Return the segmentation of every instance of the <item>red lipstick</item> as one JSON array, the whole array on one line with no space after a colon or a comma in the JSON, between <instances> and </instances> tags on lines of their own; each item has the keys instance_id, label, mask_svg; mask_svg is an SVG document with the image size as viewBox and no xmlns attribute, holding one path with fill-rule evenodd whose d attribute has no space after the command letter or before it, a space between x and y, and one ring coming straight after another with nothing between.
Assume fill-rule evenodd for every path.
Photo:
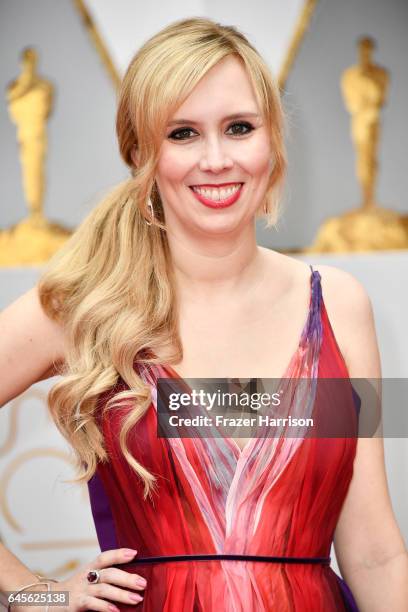
<instances>
[{"instance_id":1,"label":"red lipstick","mask_svg":"<svg viewBox=\"0 0 408 612\"><path fill-rule=\"evenodd\" d=\"M215 209L225 208L230 206L236 202L239 198L242 192L243 184L240 184L239 189L226 199L217 201L208 198L201 194L196 192L190 187L191 190L195 198L207 207ZM199 187L216 188L225 187L233 185L237 185L236 181L235 183L227 183L215 185L205 184L207 185L200 184Z\"/></svg>"}]
</instances>

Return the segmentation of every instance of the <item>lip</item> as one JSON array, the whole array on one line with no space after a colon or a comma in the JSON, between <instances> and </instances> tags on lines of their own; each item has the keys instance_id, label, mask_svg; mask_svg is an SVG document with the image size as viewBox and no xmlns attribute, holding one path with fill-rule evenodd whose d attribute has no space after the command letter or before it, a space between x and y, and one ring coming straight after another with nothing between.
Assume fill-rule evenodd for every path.
<instances>
[{"instance_id":1,"label":"lip","mask_svg":"<svg viewBox=\"0 0 408 612\"><path fill-rule=\"evenodd\" d=\"M231 186L239 184L241 184L242 186L243 182L241 181L235 181L233 182L224 183L216 184L198 184L190 185L190 187L194 187L211 188L218 188Z\"/></svg>"},{"instance_id":2,"label":"lip","mask_svg":"<svg viewBox=\"0 0 408 612\"><path fill-rule=\"evenodd\" d=\"M240 188L228 198L219 202L214 201L209 199L198 193L193 190L191 185L190 189L194 197L204 205L210 208L215 209L222 209L230 206L234 204L239 198L241 194L243 189L244 183L240 183ZM221 184L215 186L218 187L238 184L236 181L235 183ZM215 187L212 185L205 185L207 187ZM197 186L204 187L204 185L197 185Z\"/></svg>"}]
</instances>

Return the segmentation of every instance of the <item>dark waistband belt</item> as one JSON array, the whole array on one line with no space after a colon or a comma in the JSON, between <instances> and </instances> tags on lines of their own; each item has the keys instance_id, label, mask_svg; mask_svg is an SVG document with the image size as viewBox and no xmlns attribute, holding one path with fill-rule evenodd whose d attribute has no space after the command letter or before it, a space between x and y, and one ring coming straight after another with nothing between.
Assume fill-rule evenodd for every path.
<instances>
[{"instance_id":1,"label":"dark waistband belt","mask_svg":"<svg viewBox=\"0 0 408 612\"><path fill-rule=\"evenodd\" d=\"M264 556L240 554L193 554L191 555L157 556L155 557L139 557L126 564L121 564L116 567L119 567L150 563L161 563L179 561L196 561L221 560L244 561L266 562L275 563L302 564L317 564L330 565L331 557L295 557L273 556Z\"/></svg>"}]
</instances>

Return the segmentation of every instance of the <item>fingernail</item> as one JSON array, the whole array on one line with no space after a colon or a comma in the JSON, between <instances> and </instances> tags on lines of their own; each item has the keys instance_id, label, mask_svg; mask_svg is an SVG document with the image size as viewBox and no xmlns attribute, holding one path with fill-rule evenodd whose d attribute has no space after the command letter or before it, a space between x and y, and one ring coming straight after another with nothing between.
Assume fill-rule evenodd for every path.
<instances>
[{"instance_id":1,"label":"fingernail","mask_svg":"<svg viewBox=\"0 0 408 612\"><path fill-rule=\"evenodd\" d=\"M139 602L143 600L144 599L140 596L135 594L131 594L129 597L132 601L137 602Z\"/></svg>"},{"instance_id":2,"label":"fingernail","mask_svg":"<svg viewBox=\"0 0 408 612\"><path fill-rule=\"evenodd\" d=\"M136 550L127 549L124 553L124 556L128 558L131 558L135 556L137 552Z\"/></svg>"},{"instance_id":3,"label":"fingernail","mask_svg":"<svg viewBox=\"0 0 408 612\"><path fill-rule=\"evenodd\" d=\"M136 580L138 584L139 585L145 587L147 585L147 581L143 578L137 578Z\"/></svg>"},{"instance_id":4,"label":"fingernail","mask_svg":"<svg viewBox=\"0 0 408 612\"><path fill-rule=\"evenodd\" d=\"M108 610L109 608L110 612L120 612L120 611L116 606L112 605L108 605Z\"/></svg>"}]
</instances>

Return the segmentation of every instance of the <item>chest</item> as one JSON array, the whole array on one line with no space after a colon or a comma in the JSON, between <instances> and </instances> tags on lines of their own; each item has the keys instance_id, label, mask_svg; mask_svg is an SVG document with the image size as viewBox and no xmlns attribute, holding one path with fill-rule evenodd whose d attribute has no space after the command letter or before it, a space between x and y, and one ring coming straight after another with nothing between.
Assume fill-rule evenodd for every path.
<instances>
[{"instance_id":1,"label":"chest","mask_svg":"<svg viewBox=\"0 0 408 612\"><path fill-rule=\"evenodd\" d=\"M290 313L280 309L276 312L274 322L263 316L248 318L220 317L216 320L207 317L189 318L181 322L180 333L183 349L183 359L172 368L176 374L183 378L283 378L292 361L296 357L302 335L305 331L308 313L307 305L303 310L298 309ZM232 437L241 452L251 439L242 437Z\"/></svg>"},{"instance_id":2,"label":"chest","mask_svg":"<svg viewBox=\"0 0 408 612\"><path fill-rule=\"evenodd\" d=\"M274 312L261 312L257 315L255 310L252 315L223 314L213 317L192 314L180 320L180 334L183 350L183 359L173 367L181 377L224 378L276 378L284 375L291 359L299 347L302 334L305 330L308 314L307 303L303 302L300 306L288 310L284 305L270 310Z\"/></svg>"}]
</instances>

